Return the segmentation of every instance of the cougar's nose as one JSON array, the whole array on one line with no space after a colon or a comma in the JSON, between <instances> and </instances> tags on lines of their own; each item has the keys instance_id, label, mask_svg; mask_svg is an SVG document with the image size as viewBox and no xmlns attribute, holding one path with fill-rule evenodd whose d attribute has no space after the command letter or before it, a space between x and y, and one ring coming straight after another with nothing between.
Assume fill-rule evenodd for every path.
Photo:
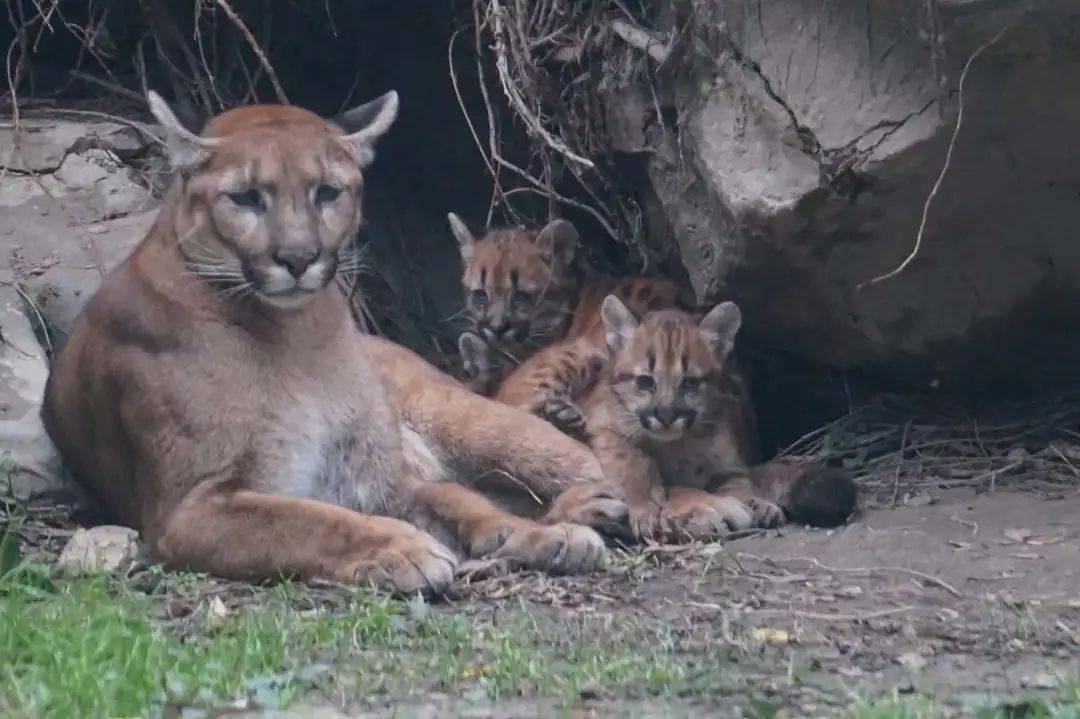
<instances>
[{"instance_id":1,"label":"cougar's nose","mask_svg":"<svg viewBox=\"0 0 1080 719\"><path fill-rule=\"evenodd\" d=\"M678 416L677 410L670 408L657 408L654 412L655 417L662 427L667 428L673 424Z\"/></svg>"},{"instance_id":2,"label":"cougar's nose","mask_svg":"<svg viewBox=\"0 0 1080 719\"><path fill-rule=\"evenodd\" d=\"M272 253L272 259L279 265L287 269L294 278L299 279L304 273L315 261L320 253L317 248L301 247L299 248L288 248L276 250Z\"/></svg>"}]
</instances>

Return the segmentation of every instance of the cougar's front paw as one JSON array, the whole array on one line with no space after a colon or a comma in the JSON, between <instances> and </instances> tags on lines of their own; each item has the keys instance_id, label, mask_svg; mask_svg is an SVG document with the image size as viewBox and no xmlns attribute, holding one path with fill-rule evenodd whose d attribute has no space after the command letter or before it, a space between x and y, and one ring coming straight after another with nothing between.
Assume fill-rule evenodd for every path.
<instances>
[{"instance_id":1,"label":"cougar's front paw","mask_svg":"<svg viewBox=\"0 0 1080 719\"><path fill-rule=\"evenodd\" d=\"M668 534L675 540L690 541L711 541L724 538L733 532L744 531L754 526L754 515L748 506L734 497L715 496L703 492L672 498L662 512L662 521Z\"/></svg>"},{"instance_id":2,"label":"cougar's front paw","mask_svg":"<svg viewBox=\"0 0 1080 719\"><path fill-rule=\"evenodd\" d=\"M661 514L661 505L651 502L633 504L629 505L629 522L631 532L636 539L647 540L660 538L663 533L663 522Z\"/></svg>"},{"instance_id":3,"label":"cougar's front paw","mask_svg":"<svg viewBox=\"0 0 1080 719\"><path fill-rule=\"evenodd\" d=\"M580 485L566 490L557 496L542 521L546 524L568 522L591 527L605 533L626 536L629 531L629 511L625 502L614 489L597 485Z\"/></svg>"},{"instance_id":4,"label":"cougar's front paw","mask_svg":"<svg viewBox=\"0 0 1080 719\"><path fill-rule=\"evenodd\" d=\"M781 506L772 502L757 498L753 498L747 504L753 515L753 526L759 528L771 529L776 528L782 525L786 522L786 514Z\"/></svg>"},{"instance_id":5,"label":"cougar's front paw","mask_svg":"<svg viewBox=\"0 0 1080 719\"><path fill-rule=\"evenodd\" d=\"M579 437L583 436L585 431L585 421L582 411L572 402L562 399L550 399L543 404L540 410L541 417L568 435Z\"/></svg>"},{"instance_id":6,"label":"cougar's front paw","mask_svg":"<svg viewBox=\"0 0 1080 719\"><path fill-rule=\"evenodd\" d=\"M473 556L489 556L493 558L506 560L515 566L564 574L593 571L605 565L607 553L603 541L597 533L588 527L565 522L556 524L544 525L517 518L510 520L498 519L482 525L474 537L472 548Z\"/></svg>"},{"instance_id":7,"label":"cougar's front paw","mask_svg":"<svg viewBox=\"0 0 1080 719\"><path fill-rule=\"evenodd\" d=\"M382 589L410 593L418 591L441 593L451 582L458 562L453 552L428 534L417 531L393 539L383 548L372 555L346 563L338 573L343 580L370 583Z\"/></svg>"}]
</instances>

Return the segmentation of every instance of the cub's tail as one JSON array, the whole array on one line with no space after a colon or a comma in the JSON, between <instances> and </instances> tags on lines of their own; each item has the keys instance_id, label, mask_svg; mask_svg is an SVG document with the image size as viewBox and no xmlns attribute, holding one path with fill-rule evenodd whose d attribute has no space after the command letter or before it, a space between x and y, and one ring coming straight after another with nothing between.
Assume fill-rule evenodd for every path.
<instances>
[{"instance_id":1,"label":"cub's tail","mask_svg":"<svg viewBox=\"0 0 1080 719\"><path fill-rule=\"evenodd\" d=\"M850 473L844 469L820 464L793 464L774 461L751 469L751 477L758 495L779 505L783 508L789 520L797 523L820 527L835 527L844 524L856 508L857 488Z\"/></svg>"}]
</instances>

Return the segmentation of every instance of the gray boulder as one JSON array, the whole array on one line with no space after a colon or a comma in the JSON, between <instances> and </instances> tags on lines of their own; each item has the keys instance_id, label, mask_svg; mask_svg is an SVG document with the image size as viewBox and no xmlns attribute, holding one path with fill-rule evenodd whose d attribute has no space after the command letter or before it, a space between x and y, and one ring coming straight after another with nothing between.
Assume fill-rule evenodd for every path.
<instances>
[{"instance_id":1,"label":"gray boulder","mask_svg":"<svg viewBox=\"0 0 1080 719\"><path fill-rule=\"evenodd\" d=\"M658 128L651 94L635 99L624 93L608 101L618 150L639 156L647 168L650 232L678 248L700 300L735 298L742 304L749 334L772 345L838 368L881 367L909 372L919 382L980 367L980 358L1022 364L1037 329L1030 318L1074 317L1080 290L1080 94L1065 89L1080 87L1080 16L1075 2L939 1L934 33L924 3L778 0L754 4L706 0L695 4L728 38L714 76L676 77L667 82L680 121ZM957 118L960 69L976 49L1005 27L1011 28L973 63L965 83L963 123L947 174L931 208L917 258L898 276L859 288L900 265L914 245L927 197L939 174Z\"/></svg>"}]
</instances>

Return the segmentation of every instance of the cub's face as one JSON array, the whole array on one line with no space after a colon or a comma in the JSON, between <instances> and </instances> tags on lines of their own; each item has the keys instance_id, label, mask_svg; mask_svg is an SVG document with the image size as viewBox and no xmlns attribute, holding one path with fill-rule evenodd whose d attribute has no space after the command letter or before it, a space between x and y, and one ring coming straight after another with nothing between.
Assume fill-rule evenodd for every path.
<instances>
[{"instance_id":1,"label":"cub's face","mask_svg":"<svg viewBox=\"0 0 1080 719\"><path fill-rule=\"evenodd\" d=\"M182 177L182 195L175 223L180 249L194 275L217 286L225 297L253 296L271 306L286 309L302 306L331 281L339 267L339 252L354 236L361 221L362 164L372 158L371 145L391 124L397 108L396 95L391 93L352 112L361 129L347 136L340 127L293 106L254 106L235 109L212 120L201 138L186 132L159 98L151 107L170 133L170 151Z\"/></svg>"},{"instance_id":2,"label":"cub's face","mask_svg":"<svg viewBox=\"0 0 1080 719\"><path fill-rule=\"evenodd\" d=\"M535 349L557 339L570 312L570 266L579 237L573 226L565 220L555 220L538 232L524 229L494 230L477 241L458 217L452 213L449 217L452 230L459 242L464 268L462 280L467 313L477 333L487 342L512 351L520 348Z\"/></svg>"},{"instance_id":3,"label":"cub's face","mask_svg":"<svg viewBox=\"0 0 1080 719\"><path fill-rule=\"evenodd\" d=\"M602 308L606 337L612 356L611 389L627 432L659 441L672 441L681 438L697 424L708 421L720 403L720 385L725 364L741 322L741 313L734 303L726 302L714 308L699 323L688 314L675 310L652 311L639 321L617 297L608 295Z\"/></svg>"}]
</instances>

